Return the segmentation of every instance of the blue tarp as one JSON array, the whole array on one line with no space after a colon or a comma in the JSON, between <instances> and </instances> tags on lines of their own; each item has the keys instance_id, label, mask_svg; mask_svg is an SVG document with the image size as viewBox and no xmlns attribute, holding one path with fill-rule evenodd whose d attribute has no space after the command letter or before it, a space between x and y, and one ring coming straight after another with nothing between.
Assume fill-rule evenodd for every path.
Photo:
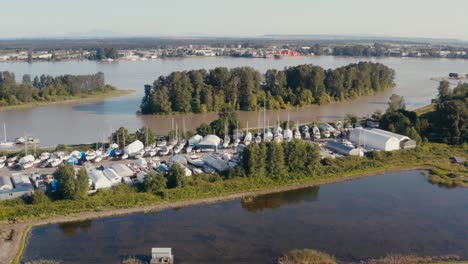
<instances>
[{"instance_id":1,"label":"blue tarp","mask_svg":"<svg viewBox=\"0 0 468 264\"><path fill-rule=\"evenodd\" d=\"M79 160L75 157L70 157L67 161L67 163L73 165L77 165L79 164Z\"/></svg>"},{"instance_id":2,"label":"blue tarp","mask_svg":"<svg viewBox=\"0 0 468 264\"><path fill-rule=\"evenodd\" d=\"M86 153L85 152L81 152L81 160L85 161L86 159Z\"/></svg>"},{"instance_id":3,"label":"blue tarp","mask_svg":"<svg viewBox=\"0 0 468 264\"><path fill-rule=\"evenodd\" d=\"M116 155L115 149L112 149L111 151L110 149L109 156L113 157L117 156Z\"/></svg>"},{"instance_id":4,"label":"blue tarp","mask_svg":"<svg viewBox=\"0 0 468 264\"><path fill-rule=\"evenodd\" d=\"M55 192L57 190L58 184L57 180L55 178L51 183L51 192Z\"/></svg>"}]
</instances>

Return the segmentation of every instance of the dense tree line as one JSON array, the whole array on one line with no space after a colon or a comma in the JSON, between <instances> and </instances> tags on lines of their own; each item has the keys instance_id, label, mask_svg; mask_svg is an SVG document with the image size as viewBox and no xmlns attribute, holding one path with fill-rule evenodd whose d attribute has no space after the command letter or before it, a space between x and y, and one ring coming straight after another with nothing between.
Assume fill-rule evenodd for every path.
<instances>
[{"instance_id":1,"label":"dense tree line","mask_svg":"<svg viewBox=\"0 0 468 264\"><path fill-rule=\"evenodd\" d=\"M454 144L462 144L468 142L468 84L462 82L452 89L447 81L442 81L439 86L438 91L438 97L433 100L436 109L420 116L416 112L406 110L403 98L397 95L392 95L387 111L380 117L379 126L383 129L406 135L418 141L421 141L421 136L433 141Z\"/></svg>"},{"instance_id":2,"label":"dense tree line","mask_svg":"<svg viewBox=\"0 0 468 264\"><path fill-rule=\"evenodd\" d=\"M424 132L428 137L440 142L455 144L462 144L468 142L468 83L461 83L452 89L449 87L449 83L446 81L442 81L438 89L439 93L437 98L435 101L435 111L423 115L422 118L427 119L427 127Z\"/></svg>"},{"instance_id":3,"label":"dense tree line","mask_svg":"<svg viewBox=\"0 0 468 264\"><path fill-rule=\"evenodd\" d=\"M115 48L97 48L93 54L88 57L88 59L95 60L113 59L117 59L119 58L119 54L117 49Z\"/></svg>"},{"instance_id":4,"label":"dense tree line","mask_svg":"<svg viewBox=\"0 0 468 264\"><path fill-rule=\"evenodd\" d=\"M292 140L294 141L281 143L273 142L263 142L259 144L252 144L247 147L243 153L241 165L233 172L233 176L258 177L270 177L276 180L281 180L287 178L301 177L315 175L319 175L321 167L319 149L317 145L301 140Z\"/></svg>"},{"instance_id":5,"label":"dense tree line","mask_svg":"<svg viewBox=\"0 0 468 264\"><path fill-rule=\"evenodd\" d=\"M22 83L17 83L14 73L6 71L0 73L0 106L17 105L34 102L41 102L54 101L63 98L98 92L103 92L116 89L114 87L105 84L104 74L100 72L88 75L66 75L55 77L48 75L37 76L32 79L30 75L27 74L22 77Z\"/></svg>"},{"instance_id":6,"label":"dense tree line","mask_svg":"<svg viewBox=\"0 0 468 264\"><path fill-rule=\"evenodd\" d=\"M227 106L231 107L235 110L255 110L265 106L269 109L279 109L291 106L301 106L309 104L319 104L342 100L383 90L393 85L395 71L382 64L369 62L361 62L334 69L326 70L319 66L309 65L303 65L288 67L283 70L269 70L263 75L258 71L250 67L243 67L230 69L221 67L210 70L195 70L179 72L174 72L167 76L161 76L151 85L145 86L145 93L141 105L141 113L146 114L165 114L175 112L194 113L218 111Z\"/></svg>"}]
</instances>

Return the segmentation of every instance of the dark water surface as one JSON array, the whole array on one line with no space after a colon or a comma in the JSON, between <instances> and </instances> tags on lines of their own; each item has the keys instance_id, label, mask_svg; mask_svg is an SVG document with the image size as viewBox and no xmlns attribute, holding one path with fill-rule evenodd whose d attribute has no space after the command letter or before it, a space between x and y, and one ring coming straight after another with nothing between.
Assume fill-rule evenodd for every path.
<instances>
[{"instance_id":1,"label":"dark water surface","mask_svg":"<svg viewBox=\"0 0 468 264\"><path fill-rule=\"evenodd\" d=\"M238 200L144 214L137 214L64 224L56 224L33 228L23 260L42 259L58 259L66 263L117 263L123 258L130 255L144 257L150 254L151 247L172 247L177 263L273 263L278 256L294 248L312 248L325 251L343 260L355 260L383 256L389 253L426 255L437 255L456 254L468 260L468 189L448 189L429 184L420 171L408 171L388 174L351 181L257 197L249 202Z\"/></svg>"},{"instance_id":2,"label":"dark water surface","mask_svg":"<svg viewBox=\"0 0 468 264\"><path fill-rule=\"evenodd\" d=\"M278 114L284 121L290 115L291 120L302 122L334 120L344 118L348 112L360 116L370 115L377 110L386 110L388 98L393 92L405 97L408 108L412 109L426 105L437 95L437 83L429 79L433 77L447 76L449 72L464 72L468 67L468 60L397 58L352 58L325 56L294 58L278 60L268 59L220 58L161 59L148 61L130 61L108 62L82 61L47 62L35 62L31 64L20 62L0 62L0 71L13 71L19 80L23 74L37 75L44 74L54 75L69 74L87 74L103 71L107 82L119 88L138 90L135 94L115 99L81 105L57 105L5 112L0 112L0 124L6 122L9 137L13 138L27 134L39 137L43 145L55 145L60 143L71 144L94 142L108 134L110 129L125 126L134 131L144 125L151 126L159 135L170 131L173 116L181 128L184 118L188 129L192 130L204 122L209 122L217 117L214 113L207 114L164 116L139 116L135 114L139 107L143 93L143 85L151 83L159 76L178 70L209 69L220 66L228 67L251 66L263 72L271 68L281 69L287 66L297 65L305 63L319 65L325 68L334 68L356 62L369 60L382 63L396 70L396 87L381 93L342 103L311 108L302 108L289 111L267 111L267 117L271 124L277 121ZM251 112L241 112L239 115L242 127L248 120L250 127L257 126L257 115Z\"/></svg>"}]
</instances>

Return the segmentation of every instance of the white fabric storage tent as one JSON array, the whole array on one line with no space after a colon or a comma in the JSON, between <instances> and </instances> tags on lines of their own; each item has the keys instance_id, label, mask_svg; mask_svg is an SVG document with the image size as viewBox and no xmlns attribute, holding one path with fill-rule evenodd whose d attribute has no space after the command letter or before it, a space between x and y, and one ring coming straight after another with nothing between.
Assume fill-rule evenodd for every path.
<instances>
[{"instance_id":1,"label":"white fabric storage tent","mask_svg":"<svg viewBox=\"0 0 468 264\"><path fill-rule=\"evenodd\" d=\"M108 188L112 186L112 184L106 177L103 173L102 171L96 170L90 170L92 171L88 171L89 178L91 179L93 186L95 190L106 188Z\"/></svg>"},{"instance_id":2,"label":"white fabric storage tent","mask_svg":"<svg viewBox=\"0 0 468 264\"><path fill-rule=\"evenodd\" d=\"M115 163L110 166L110 168L111 168L118 174L122 177L130 177L134 175L134 173L130 168L123 164L119 163Z\"/></svg>"},{"instance_id":3,"label":"white fabric storage tent","mask_svg":"<svg viewBox=\"0 0 468 264\"><path fill-rule=\"evenodd\" d=\"M197 134L193 136L188 140L188 145L191 146L197 146L203 139L204 138L200 135Z\"/></svg>"},{"instance_id":4,"label":"white fabric storage tent","mask_svg":"<svg viewBox=\"0 0 468 264\"><path fill-rule=\"evenodd\" d=\"M128 145L124 148L124 152L129 156L131 157L136 155L139 152L144 149L144 146L142 142L138 140L135 141Z\"/></svg>"},{"instance_id":5,"label":"white fabric storage tent","mask_svg":"<svg viewBox=\"0 0 468 264\"><path fill-rule=\"evenodd\" d=\"M221 141L221 140L218 136L214 135L208 135L204 137L202 141L199 142L199 146L202 150L207 149L211 149L216 150L219 145Z\"/></svg>"},{"instance_id":6,"label":"white fabric storage tent","mask_svg":"<svg viewBox=\"0 0 468 264\"><path fill-rule=\"evenodd\" d=\"M403 149L415 148L416 146L416 141L411 139L407 136L398 134L388 131L374 128L373 131L383 134L387 135L392 136L398 139L400 143L400 148Z\"/></svg>"},{"instance_id":7,"label":"white fabric storage tent","mask_svg":"<svg viewBox=\"0 0 468 264\"><path fill-rule=\"evenodd\" d=\"M114 185L121 183L122 179L122 177L116 172L111 168L105 168L103 172L104 176Z\"/></svg>"},{"instance_id":8,"label":"white fabric storage tent","mask_svg":"<svg viewBox=\"0 0 468 264\"><path fill-rule=\"evenodd\" d=\"M362 146L367 149L372 149L384 151L391 151L400 149L400 141L396 137L385 134L380 133L376 131L365 129L360 128L356 128L350 131L350 140L353 144L357 145Z\"/></svg>"},{"instance_id":9,"label":"white fabric storage tent","mask_svg":"<svg viewBox=\"0 0 468 264\"><path fill-rule=\"evenodd\" d=\"M228 162L225 161L220 158L216 155L211 154L204 157L203 160L206 164L218 171L220 172L229 170L230 168Z\"/></svg>"}]
</instances>

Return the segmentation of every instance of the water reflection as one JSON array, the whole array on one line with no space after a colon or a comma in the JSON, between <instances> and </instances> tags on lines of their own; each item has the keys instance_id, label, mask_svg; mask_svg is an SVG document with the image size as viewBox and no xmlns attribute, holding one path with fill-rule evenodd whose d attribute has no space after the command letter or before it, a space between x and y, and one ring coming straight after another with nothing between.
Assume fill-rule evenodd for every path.
<instances>
[{"instance_id":1,"label":"water reflection","mask_svg":"<svg viewBox=\"0 0 468 264\"><path fill-rule=\"evenodd\" d=\"M148 255L152 247L172 247L177 263L274 263L276 258L294 248L313 248L327 252L345 261L357 261L369 258L376 258L390 254L446 255L451 254L468 259L468 191L462 188L447 189L428 184L427 178L418 171L406 171L323 186L319 188L307 188L284 193L259 196L249 201L236 200L188 207L145 214L141 213L93 220L92 225L76 223L67 226L51 225L34 227L22 261L29 261L35 259L58 259L65 263L117 263L126 256L134 255L143 256Z\"/></svg>"},{"instance_id":2,"label":"water reflection","mask_svg":"<svg viewBox=\"0 0 468 264\"><path fill-rule=\"evenodd\" d=\"M243 208L250 212L260 212L264 210L269 209L279 208L283 206L283 205L300 204L303 202L312 202L317 201L320 186L294 190L283 192L268 194L257 196L246 197L241 200L242 209Z\"/></svg>"},{"instance_id":3,"label":"water reflection","mask_svg":"<svg viewBox=\"0 0 468 264\"><path fill-rule=\"evenodd\" d=\"M84 232L87 233L91 230L92 224L92 220L84 220L82 221L75 221L58 224L58 226L62 233L68 236L73 236L80 232Z\"/></svg>"}]
</instances>

